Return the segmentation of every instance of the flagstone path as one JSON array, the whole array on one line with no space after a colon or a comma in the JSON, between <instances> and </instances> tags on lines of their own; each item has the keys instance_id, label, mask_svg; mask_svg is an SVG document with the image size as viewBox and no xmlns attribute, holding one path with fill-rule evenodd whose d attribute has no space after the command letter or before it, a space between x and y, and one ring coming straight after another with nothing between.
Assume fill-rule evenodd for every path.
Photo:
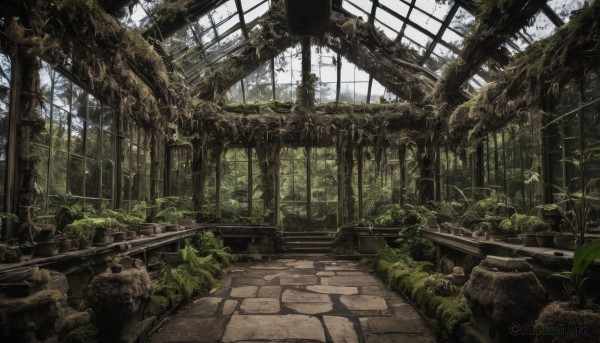
<instances>
[{"instance_id":1,"label":"flagstone path","mask_svg":"<svg viewBox=\"0 0 600 343\"><path fill-rule=\"evenodd\" d=\"M374 275L354 261L327 260L324 256L309 256L304 259L278 259L270 262L233 266L222 281L222 287L212 294L198 299L170 319L149 339L149 343L200 342L212 343L255 342L294 342L375 343L408 343L435 342L434 336L422 317L399 295L385 285Z\"/></svg>"}]
</instances>

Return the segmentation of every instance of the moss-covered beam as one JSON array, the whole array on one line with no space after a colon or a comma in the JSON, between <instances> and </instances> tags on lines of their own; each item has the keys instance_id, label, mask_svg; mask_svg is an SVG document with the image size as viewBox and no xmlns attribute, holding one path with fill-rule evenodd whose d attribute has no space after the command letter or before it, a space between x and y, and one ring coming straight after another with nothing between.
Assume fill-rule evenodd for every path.
<instances>
[{"instance_id":1,"label":"moss-covered beam","mask_svg":"<svg viewBox=\"0 0 600 343\"><path fill-rule=\"evenodd\" d=\"M67 0L50 2L39 0L28 2L11 0L0 3L0 10L8 16L20 18L28 35L37 36L41 43L54 45L50 52L56 64L68 64L67 55L73 62L72 75L80 75L79 79L86 81L90 89L103 97L105 101L128 113L140 122L157 123L158 116L165 116L171 120L187 116L189 93L183 77L176 73L170 71L152 45L132 31L122 26L95 2L76 0Z\"/></svg>"},{"instance_id":2,"label":"moss-covered beam","mask_svg":"<svg viewBox=\"0 0 600 343\"><path fill-rule=\"evenodd\" d=\"M343 55L351 62L372 75L380 83L394 93L406 100L418 103L422 103L426 94L430 93L438 78L420 65L418 54L413 50L401 44L391 40L366 22L359 19L349 18L338 12L332 12L330 31L325 37L324 43L333 50Z\"/></svg>"},{"instance_id":3,"label":"moss-covered beam","mask_svg":"<svg viewBox=\"0 0 600 343\"><path fill-rule=\"evenodd\" d=\"M492 132L504 126L507 122L519 118L526 118L555 103L564 85L573 80L580 80L587 72L600 70L600 39L600 1L594 1L591 5L583 9L571 18L569 22L557 30L554 35L533 44L510 63L504 72L500 73L491 83L484 87L478 96L454 110L450 119L451 133L455 136L463 136L468 131L470 140L476 142Z\"/></svg>"},{"instance_id":4,"label":"moss-covered beam","mask_svg":"<svg viewBox=\"0 0 600 343\"><path fill-rule=\"evenodd\" d=\"M225 0L207 0L203 1L197 0L165 0L157 6L153 14L155 24L148 28L143 34L144 37L152 37L161 40L171 35L186 25L188 22L196 20L218 6L226 2Z\"/></svg>"},{"instance_id":5,"label":"moss-covered beam","mask_svg":"<svg viewBox=\"0 0 600 343\"><path fill-rule=\"evenodd\" d=\"M254 146L260 142L282 142L288 146L333 146L339 132L346 132L355 144L363 144L396 145L408 136L412 136L413 140L422 136L422 128L426 125L422 110L412 104L404 103L402 104L366 105L353 107L348 105L343 113L335 109L335 105L319 105L311 114L296 114L281 112L282 105L277 105L273 111L269 105L261 106L260 113L248 114L249 110L245 110L243 105L238 106L236 113L226 112L204 105L205 110L197 110L197 116L189 126L193 130L186 134L194 134L204 137L210 137L214 140L225 140L235 145L246 146Z\"/></svg>"},{"instance_id":6,"label":"moss-covered beam","mask_svg":"<svg viewBox=\"0 0 600 343\"><path fill-rule=\"evenodd\" d=\"M331 20L330 32L319 42L342 54L350 61L371 74L385 87L407 100L421 103L427 93L431 92L437 77L420 66L417 52L390 40L382 33L377 31L365 22L333 12ZM250 36L233 51L228 58L214 65L206 71L203 79L197 86L194 92L196 96L202 99L219 101L224 93L236 82L249 74L264 63L294 44L298 43L299 39L288 34L282 1L272 5L270 10L260 19L262 29L253 31Z\"/></svg>"},{"instance_id":7,"label":"moss-covered beam","mask_svg":"<svg viewBox=\"0 0 600 343\"><path fill-rule=\"evenodd\" d=\"M260 29L254 30L250 33L250 37L239 44L229 55L226 59L213 65L210 69L205 71L203 77L194 90L194 95L202 99L220 101L223 95L231 86L286 49L299 41L298 37L293 37L288 33L283 2L274 3L259 21Z\"/></svg>"},{"instance_id":8,"label":"moss-covered beam","mask_svg":"<svg viewBox=\"0 0 600 343\"><path fill-rule=\"evenodd\" d=\"M546 0L497 0L481 2L477 11L476 22L466 36L460 53L453 62L447 65L431 96L432 100L437 104L435 113L439 118L447 119L451 112L457 105L466 100L465 94L461 91L462 87L490 57L504 64L509 62L508 51L500 45L513 36L523 27L531 23L535 15L545 4Z\"/></svg>"}]
</instances>

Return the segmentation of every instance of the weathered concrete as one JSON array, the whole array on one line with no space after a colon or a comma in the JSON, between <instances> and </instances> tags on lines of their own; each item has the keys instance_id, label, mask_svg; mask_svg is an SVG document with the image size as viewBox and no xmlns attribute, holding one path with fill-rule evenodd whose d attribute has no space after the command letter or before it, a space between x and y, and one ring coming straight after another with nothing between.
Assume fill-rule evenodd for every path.
<instances>
[{"instance_id":1,"label":"weathered concrete","mask_svg":"<svg viewBox=\"0 0 600 343\"><path fill-rule=\"evenodd\" d=\"M165 324L161 330L149 339L150 343L217 342L303 342L307 343L322 342L345 343L370 342L434 342L433 336L425 322L411 305L357 263L344 261L320 260L322 255L305 260L278 260L246 266L240 264L228 270L227 279L231 281L209 296L192 303L190 308L181 312Z\"/></svg>"}]
</instances>

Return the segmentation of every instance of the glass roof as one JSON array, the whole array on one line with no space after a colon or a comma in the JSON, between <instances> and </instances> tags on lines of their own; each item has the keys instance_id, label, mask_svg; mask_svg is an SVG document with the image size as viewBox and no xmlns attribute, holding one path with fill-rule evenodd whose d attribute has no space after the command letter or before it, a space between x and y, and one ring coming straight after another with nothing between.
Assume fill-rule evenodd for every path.
<instances>
[{"instance_id":1,"label":"glass roof","mask_svg":"<svg viewBox=\"0 0 600 343\"><path fill-rule=\"evenodd\" d=\"M421 56L421 65L440 77L444 66L458 55L462 46L465 34L475 19L474 14L460 2L450 0L446 1L426 0L380 0L375 3L371 0L343 0L342 9L367 22L373 13L373 21L376 28L384 33L389 39L398 41L414 49ZM183 69L190 84L196 84L203 75L206 68L226 57L245 38L241 23L243 17L248 33L258 26L258 19L269 9L270 0L242 0L238 9L234 0L218 1L217 6L196 20L190 20L182 27L163 41L166 50ZM549 0L546 7L536 15L533 25L522 29L503 45L513 54L522 51L535 41L545 38L552 34L559 25L568 22L572 12L584 6L585 0ZM126 8L127 15L120 21L125 25L141 31L153 24L152 14L160 2L166 0L138 0ZM484 65L469 81L464 88L469 92L475 91L485 85L489 77L489 70ZM319 71L333 67L325 62L332 59L334 52L324 52L324 48L312 47L320 51L318 55L324 62L319 63ZM276 79L284 79L291 84L290 95L295 91L295 77L277 71ZM328 74L319 77L326 90L338 75ZM292 58L297 47L293 47L279 57L275 59L276 64L286 58ZM343 69L341 78L350 77L345 74L350 69ZM319 97L330 91L317 91ZM313 72L316 56L313 52Z\"/></svg>"}]
</instances>

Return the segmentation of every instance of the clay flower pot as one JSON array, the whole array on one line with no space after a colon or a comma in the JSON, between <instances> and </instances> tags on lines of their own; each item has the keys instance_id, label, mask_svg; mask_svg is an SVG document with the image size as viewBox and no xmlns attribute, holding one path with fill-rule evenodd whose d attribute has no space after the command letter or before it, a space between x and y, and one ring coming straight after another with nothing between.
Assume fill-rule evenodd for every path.
<instances>
[{"instance_id":1,"label":"clay flower pot","mask_svg":"<svg viewBox=\"0 0 600 343\"><path fill-rule=\"evenodd\" d=\"M556 248L564 250L574 250L576 246L576 240L575 236L571 235L558 235L554 236L554 244Z\"/></svg>"},{"instance_id":2,"label":"clay flower pot","mask_svg":"<svg viewBox=\"0 0 600 343\"><path fill-rule=\"evenodd\" d=\"M535 235L536 239L536 240L539 247L554 247L554 239L555 235L552 233L539 233Z\"/></svg>"}]
</instances>

